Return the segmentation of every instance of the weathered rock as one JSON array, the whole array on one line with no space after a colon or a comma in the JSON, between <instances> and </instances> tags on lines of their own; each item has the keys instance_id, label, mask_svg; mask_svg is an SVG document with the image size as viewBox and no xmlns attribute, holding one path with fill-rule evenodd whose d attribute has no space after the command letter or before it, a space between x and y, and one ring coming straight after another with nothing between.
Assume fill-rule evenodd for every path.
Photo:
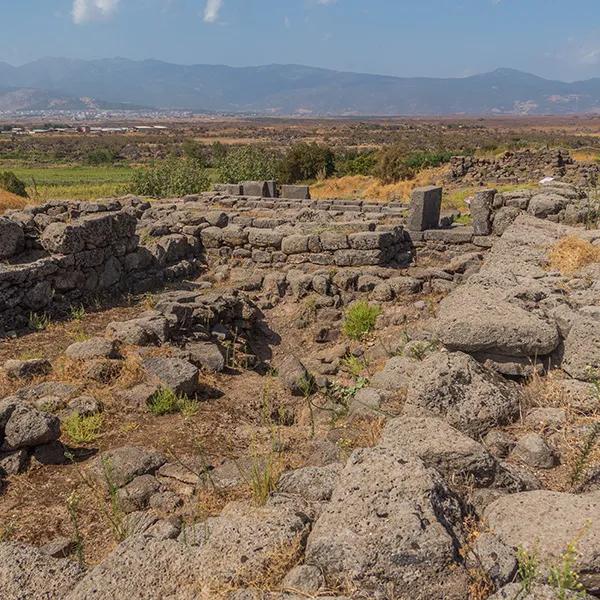
<instances>
[{"instance_id":1,"label":"weathered rock","mask_svg":"<svg viewBox=\"0 0 600 600\"><path fill-rule=\"evenodd\" d=\"M439 221L442 197L442 189L438 187L426 187L413 190L411 198L410 211L408 219L407 228L411 231L424 231L430 229L436 229L439 225Z\"/></svg>"},{"instance_id":2,"label":"weathered rock","mask_svg":"<svg viewBox=\"0 0 600 600\"><path fill-rule=\"evenodd\" d=\"M521 461L530 466L536 468L548 469L554 467L556 463L556 458L553 451L539 434L535 433L528 433L518 440L512 452L512 457L517 460Z\"/></svg>"},{"instance_id":3,"label":"weathered rock","mask_svg":"<svg viewBox=\"0 0 600 600\"><path fill-rule=\"evenodd\" d=\"M565 343L564 353L561 367L572 377L586 381L593 381L600 372L600 321L582 318L576 320L570 330Z\"/></svg>"},{"instance_id":4,"label":"weathered rock","mask_svg":"<svg viewBox=\"0 0 600 600\"><path fill-rule=\"evenodd\" d=\"M329 501L336 485L340 474L341 468L340 464L335 463L322 467L306 467L290 471L283 474L278 483L277 488L278 492L286 494L293 494L298 495L311 502L316 502Z\"/></svg>"},{"instance_id":5,"label":"weathered rock","mask_svg":"<svg viewBox=\"0 0 600 600\"><path fill-rule=\"evenodd\" d=\"M4 441L2 445L2 450L13 450L41 445L57 440L60 436L60 422L58 418L50 414L41 412L29 405L19 403L14 407L4 429Z\"/></svg>"},{"instance_id":6,"label":"weathered rock","mask_svg":"<svg viewBox=\"0 0 600 600\"><path fill-rule=\"evenodd\" d=\"M326 584L325 579L321 571L318 567L309 565L300 565L293 568L283 579L281 587L287 591L313 595L318 593Z\"/></svg>"},{"instance_id":7,"label":"weathered rock","mask_svg":"<svg viewBox=\"0 0 600 600\"><path fill-rule=\"evenodd\" d=\"M179 395L193 396L199 389L198 377L199 373L198 368L185 360L177 358L150 357L143 360L142 364L148 375L162 387L171 390Z\"/></svg>"},{"instance_id":8,"label":"weathered rock","mask_svg":"<svg viewBox=\"0 0 600 600\"><path fill-rule=\"evenodd\" d=\"M483 292L475 286L465 285L458 288L440 303L436 332L440 341L450 350L458 350L469 353L484 352L501 355L521 357L544 356L555 350L560 341L556 323L551 323L524 309L501 298L498 292Z\"/></svg>"},{"instance_id":9,"label":"weathered rock","mask_svg":"<svg viewBox=\"0 0 600 600\"><path fill-rule=\"evenodd\" d=\"M108 483L118 488L122 488L140 475L153 474L166 462L166 458L156 451L134 446L124 446L113 450L105 451L95 459L90 467L90 473L95 480L104 487L108 487Z\"/></svg>"},{"instance_id":10,"label":"weathered rock","mask_svg":"<svg viewBox=\"0 0 600 600\"><path fill-rule=\"evenodd\" d=\"M189 342L184 348L189 357L190 362L202 369L209 372L222 372L225 367L225 359L220 349L216 344L209 342Z\"/></svg>"},{"instance_id":11,"label":"weathered rock","mask_svg":"<svg viewBox=\"0 0 600 600\"><path fill-rule=\"evenodd\" d=\"M509 583L514 580L517 570L517 560L514 551L501 543L497 537L487 532L483 532L476 539L471 552L466 557L466 564L467 568L478 569L482 569L490 578L496 587L501 587Z\"/></svg>"},{"instance_id":12,"label":"weathered rock","mask_svg":"<svg viewBox=\"0 0 600 600\"><path fill-rule=\"evenodd\" d=\"M419 367L417 362L403 356L394 356L387 361L383 370L375 374L370 383L371 387L392 392L401 392L407 389L415 371Z\"/></svg>"},{"instance_id":13,"label":"weathered rock","mask_svg":"<svg viewBox=\"0 0 600 600\"><path fill-rule=\"evenodd\" d=\"M84 341L72 344L66 349L65 353L67 357L73 360L89 360L102 358L107 359L116 359L120 357L117 345L115 341L99 337L95 337Z\"/></svg>"},{"instance_id":14,"label":"weathered rock","mask_svg":"<svg viewBox=\"0 0 600 600\"><path fill-rule=\"evenodd\" d=\"M3 368L7 376L12 379L29 379L38 376L48 375L52 369L50 362L46 359L40 358L35 359L19 360L14 359L5 361Z\"/></svg>"},{"instance_id":15,"label":"weathered rock","mask_svg":"<svg viewBox=\"0 0 600 600\"><path fill-rule=\"evenodd\" d=\"M456 542L462 516L460 504L453 496L437 472L426 468L418 458L384 448L357 450L352 454L340 476L331 501L316 522L309 537L306 553L306 563L321 567L329 581L347 581L364 592L380 593L388 586L398 586L407 597L417 597L425 584L431 597L443 597L443 589L452 579L448 571L456 559Z\"/></svg>"},{"instance_id":16,"label":"weathered rock","mask_svg":"<svg viewBox=\"0 0 600 600\"><path fill-rule=\"evenodd\" d=\"M135 535L119 545L116 549L106 560L90 570L70 594L63 594L64 600L113 600L117 598L134 598L138 600L154 600L158 598L171 598L179 600L192 600L198 596L194 594L194 584L199 566L194 549L171 539L158 539L147 534Z\"/></svg>"},{"instance_id":17,"label":"weathered rock","mask_svg":"<svg viewBox=\"0 0 600 600\"><path fill-rule=\"evenodd\" d=\"M127 344L143 346L163 343L169 339L170 329L167 319L161 315L156 314L138 318L123 322L113 322L109 323L106 329L106 336L110 339L118 341Z\"/></svg>"},{"instance_id":18,"label":"weathered rock","mask_svg":"<svg viewBox=\"0 0 600 600\"><path fill-rule=\"evenodd\" d=\"M0 260L4 260L20 252L24 245L24 231L21 225L16 222L5 217L0 217Z\"/></svg>"},{"instance_id":19,"label":"weathered rock","mask_svg":"<svg viewBox=\"0 0 600 600\"><path fill-rule=\"evenodd\" d=\"M487 370L468 355L460 352L454 353L436 352L422 361L412 380L407 393L407 400L404 411L408 414L424 409L435 415L443 416L452 426L474 437L484 434L496 426L509 423L519 415L519 390L515 385L503 380L493 372Z\"/></svg>"},{"instance_id":20,"label":"weathered rock","mask_svg":"<svg viewBox=\"0 0 600 600\"><path fill-rule=\"evenodd\" d=\"M203 567L197 574L199 581L206 587L218 585L228 582L235 583L249 577L259 577L268 567L274 556L284 553L289 553L293 556L303 545L309 530L309 521L307 515L300 511L295 503L285 502L257 508L245 503L231 503L225 507L220 516L206 523L208 535L200 550L199 557Z\"/></svg>"},{"instance_id":21,"label":"weathered rock","mask_svg":"<svg viewBox=\"0 0 600 600\"><path fill-rule=\"evenodd\" d=\"M283 385L295 395L301 395L309 390L312 384L310 376L307 370L297 357L289 354L281 363L278 368L279 377Z\"/></svg>"},{"instance_id":22,"label":"weathered rock","mask_svg":"<svg viewBox=\"0 0 600 600\"><path fill-rule=\"evenodd\" d=\"M502 497L490 505L485 511L484 515L490 529L504 544L515 550L520 547L534 553L544 566L560 564L562 554L566 551L568 546L576 540L577 557L573 567L580 575L581 582L590 593L597 593L600 589L600 521L597 517L600 509L600 492L578 495L547 491L532 491Z\"/></svg>"},{"instance_id":23,"label":"weathered rock","mask_svg":"<svg viewBox=\"0 0 600 600\"><path fill-rule=\"evenodd\" d=\"M428 467L434 468L444 476L448 481L472 484L484 487L493 483L498 465L496 461L482 445L449 425L440 419L434 418L401 417L389 421L384 429L379 446L399 452L403 451L416 456Z\"/></svg>"},{"instance_id":24,"label":"weathered rock","mask_svg":"<svg viewBox=\"0 0 600 600\"><path fill-rule=\"evenodd\" d=\"M136 477L126 485L119 489L116 496L121 510L126 513L144 510L148 505L150 498L155 494L160 491L161 486L157 479L151 475L147 474Z\"/></svg>"},{"instance_id":25,"label":"weathered rock","mask_svg":"<svg viewBox=\"0 0 600 600\"><path fill-rule=\"evenodd\" d=\"M52 558L41 550L24 544L7 542L9 543L0 543L0 588L3 600L53 600L65 597L82 576L82 571L76 563L69 560Z\"/></svg>"},{"instance_id":26,"label":"weathered rock","mask_svg":"<svg viewBox=\"0 0 600 600\"><path fill-rule=\"evenodd\" d=\"M484 190L476 193L471 203L470 208L473 221L473 231L475 235L491 235L492 207L494 199L497 190Z\"/></svg>"}]
</instances>

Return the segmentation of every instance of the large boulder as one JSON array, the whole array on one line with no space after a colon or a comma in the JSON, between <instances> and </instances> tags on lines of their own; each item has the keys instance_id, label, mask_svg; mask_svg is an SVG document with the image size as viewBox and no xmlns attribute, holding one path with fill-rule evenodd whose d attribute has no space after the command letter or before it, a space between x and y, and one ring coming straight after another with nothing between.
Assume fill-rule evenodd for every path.
<instances>
[{"instance_id":1,"label":"large boulder","mask_svg":"<svg viewBox=\"0 0 600 600\"><path fill-rule=\"evenodd\" d=\"M459 532L462 515L460 503L453 495L440 475L434 469L429 469L417 458L394 449L377 447L357 450L351 455L341 475L330 502L324 509L314 526L308 540L305 562L322 568L329 583L346 582L372 597L379 597L385 589L399 589L406 597L419 598L425 586L429 598L445 597L444 592L454 583L451 571L456 564Z\"/></svg>"},{"instance_id":2,"label":"large boulder","mask_svg":"<svg viewBox=\"0 0 600 600\"><path fill-rule=\"evenodd\" d=\"M501 497L486 508L484 517L491 531L506 545L516 550L521 547L535 554L546 568L560 565L562 556L571 544L575 545L577 558L574 567L579 574L581 582L590 593L600 593L600 500L600 492L579 495L539 490Z\"/></svg>"},{"instance_id":3,"label":"large boulder","mask_svg":"<svg viewBox=\"0 0 600 600\"><path fill-rule=\"evenodd\" d=\"M485 486L493 483L498 465L492 455L478 442L465 435L438 418L400 417L388 422L383 431L380 446L413 454L421 459L425 465L436 469L449 481L467 483L473 483L477 486Z\"/></svg>"},{"instance_id":4,"label":"large boulder","mask_svg":"<svg viewBox=\"0 0 600 600\"><path fill-rule=\"evenodd\" d=\"M309 517L298 507L297 503L283 500L263 507L257 507L245 502L234 502L227 505L223 510L220 516L198 525L204 531L198 557L201 567L197 573L197 579L206 592L214 588L218 589L227 584L238 585L245 581L259 581L262 575L267 573L274 560L290 560L290 569L295 563L304 545L310 529Z\"/></svg>"},{"instance_id":5,"label":"large boulder","mask_svg":"<svg viewBox=\"0 0 600 600\"><path fill-rule=\"evenodd\" d=\"M431 355L421 363L408 389L404 410L406 414L428 412L442 417L455 428L473 437L478 437L496 426L510 423L519 415L519 390L517 386L504 380L493 372L486 369L468 355L460 352L452 353L438 352Z\"/></svg>"},{"instance_id":6,"label":"large boulder","mask_svg":"<svg viewBox=\"0 0 600 600\"><path fill-rule=\"evenodd\" d=\"M527 357L547 355L556 349L560 341L558 329L555 323L548 321L516 304L503 299L500 290L485 291L477 286L467 284L458 288L440 303L436 331L439 340L450 350L458 350L469 353L484 352L507 356Z\"/></svg>"},{"instance_id":7,"label":"large boulder","mask_svg":"<svg viewBox=\"0 0 600 600\"><path fill-rule=\"evenodd\" d=\"M4 450L15 450L21 448L29 448L53 442L60 437L60 421L56 416L40 411L27 403L16 403L13 408L4 428L4 438L0 448Z\"/></svg>"},{"instance_id":8,"label":"large boulder","mask_svg":"<svg viewBox=\"0 0 600 600\"><path fill-rule=\"evenodd\" d=\"M76 563L69 560L53 558L35 547L17 543L0 543L0 597L4 600L55 600L59 598L64 598L75 585L82 575L82 571Z\"/></svg>"},{"instance_id":9,"label":"large boulder","mask_svg":"<svg viewBox=\"0 0 600 600\"><path fill-rule=\"evenodd\" d=\"M150 377L159 385L164 388L169 389L179 395L193 396L199 389L199 382L198 380L199 372L198 368L186 360L178 358L158 357L149 357L142 360L143 367Z\"/></svg>"},{"instance_id":10,"label":"large boulder","mask_svg":"<svg viewBox=\"0 0 600 600\"><path fill-rule=\"evenodd\" d=\"M194 594L195 581L198 567L195 549L172 539L160 539L148 534L132 536L122 543L105 561L91 569L70 594L63 593L58 596L67 600L113 600L119 598L129 598L137 600L154 600L158 598L167 598L181 600L192 600L198 596Z\"/></svg>"}]
</instances>

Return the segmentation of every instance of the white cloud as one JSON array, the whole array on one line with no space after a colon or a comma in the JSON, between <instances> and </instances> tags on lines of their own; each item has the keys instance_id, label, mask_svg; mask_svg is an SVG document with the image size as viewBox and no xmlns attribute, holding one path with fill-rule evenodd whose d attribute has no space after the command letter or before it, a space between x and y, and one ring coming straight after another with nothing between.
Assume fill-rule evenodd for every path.
<instances>
[{"instance_id":1,"label":"white cloud","mask_svg":"<svg viewBox=\"0 0 600 600\"><path fill-rule=\"evenodd\" d=\"M117 9L120 0L73 0L72 16L75 23L80 24L85 22L109 18Z\"/></svg>"},{"instance_id":2,"label":"white cloud","mask_svg":"<svg viewBox=\"0 0 600 600\"><path fill-rule=\"evenodd\" d=\"M223 4L223 0L207 0L204 12L204 21L207 23L214 23L218 20L220 11Z\"/></svg>"}]
</instances>

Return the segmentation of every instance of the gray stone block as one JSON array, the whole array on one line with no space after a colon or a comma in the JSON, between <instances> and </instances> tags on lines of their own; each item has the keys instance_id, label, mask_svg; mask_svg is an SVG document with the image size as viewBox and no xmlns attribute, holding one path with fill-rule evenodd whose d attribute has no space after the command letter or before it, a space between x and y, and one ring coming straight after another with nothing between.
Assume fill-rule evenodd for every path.
<instances>
[{"instance_id":1,"label":"gray stone block","mask_svg":"<svg viewBox=\"0 0 600 600\"><path fill-rule=\"evenodd\" d=\"M269 184L267 181L246 181L242 183L243 195L247 196L256 197L270 197Z\"/></svg>"},{"instance_id":2,"label":"gray stone block","mask_svg":"<svg viewBox=\"0 0 600 600\"><path fill-rule=\"evenodd\" d=\"M438 227L440 215L442 196L442 188L430 186L430 187L417 188L413 191L411 199L408 221L408 228L412 231L423 231L429 229L434 229Z\"/></svg>"},{"instance_id":3,"label":"gray stone block","mask_svg":"<svg viewBox=\"0 0 600 600\"><path fill-rule=\"evenodd\" d=\"M309 186L295 185L282 185L281 192L281 198L292 199L307 200L311 198L310 194L310 190Z\"/></svg>"}]
</instances>

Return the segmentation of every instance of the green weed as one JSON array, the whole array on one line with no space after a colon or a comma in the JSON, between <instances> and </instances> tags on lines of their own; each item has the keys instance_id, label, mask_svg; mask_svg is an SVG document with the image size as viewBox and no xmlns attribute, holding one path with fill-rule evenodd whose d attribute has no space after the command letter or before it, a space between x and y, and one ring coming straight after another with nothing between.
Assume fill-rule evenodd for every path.
<instances>
[{"instance_id":1,"label":"green weed","mask_svg":"<svg viewBox=\"0 0 600 600\"><path fill-rule=\"evenodd\" d=\"M356 340L361 340L374 329L378 317L381 313L381 308L376 305L371 305L365 301L359 301L351 305L347 310L343 325L343 332L350 338Z\"/></svg>"},{"instance_id":2,"label":"green weed","mask_svg":"<svg viewBox=\"0 0 600 600\"><path fill-rule=\"evenodd\" d=\"M75 443L92 443L97 440L100 432L104 423L104 418L102 414L98 413L87 416L82 416L78 413L74 413L63 422L63 429L69 439Z\"/></svg>"}]
</instances>

